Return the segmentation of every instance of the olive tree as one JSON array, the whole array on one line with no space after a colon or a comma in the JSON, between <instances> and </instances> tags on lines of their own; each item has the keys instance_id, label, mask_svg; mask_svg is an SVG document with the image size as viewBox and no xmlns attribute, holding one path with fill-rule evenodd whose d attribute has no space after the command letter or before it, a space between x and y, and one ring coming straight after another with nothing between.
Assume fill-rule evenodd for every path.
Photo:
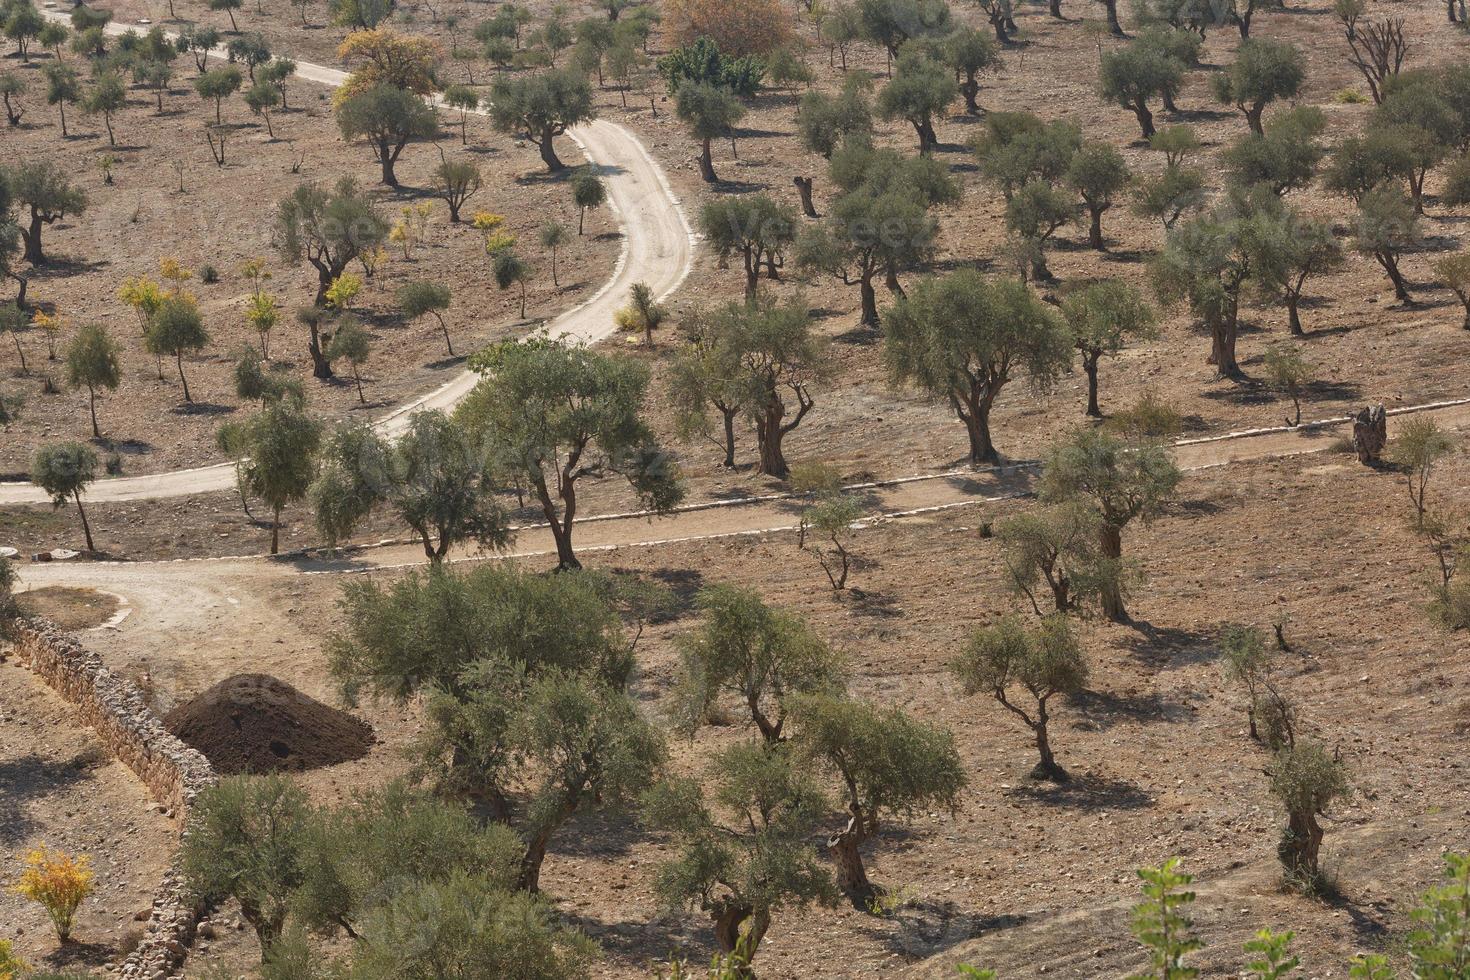
<instances>
[{"instance_id":1,"label":"olive tree","mask_svg":"<svg viewBox=\"0 0 1470 980\"><path fill-rule=\"evenodd\" d=\"M1400 268L1401 257L1405 250L1419 240L1418 216L1411 200L1401 187L1392 183L1383 183L1366 193L1360 202L1354 225L1354 247L1359 253L1370 256L1383 268L1393 286L1395 297L1404 304L1413 303L1407 281Z\"/></svg>"},{"instance_id":2,"label":"olive tree","mask_svg":"<svg viewBox=\"0 0 1470 980\"><path fill-rule=\"evenodd\" d=\"M1319 854L1324 832L1318 820L1333 803L1350 795L1351 787L1343 764L1320 743L1310 742L1284 748L1276 754L1270 770L1271 790L1285 809L1287 821L1278 844L1278 854L1289 882L1307 891L1316 891L1320 886Z\"/></svg>"},{"instance_id":3,"label":"olive tree","mask_svg":"<svg viewBox=\"0 0 1470 980\"><path fill-rule=\"evenodd\" d=\"M347 536L378 504L386 504L420 541L427 559L438 564L453 548L473 540L482 550L506 548L512 537L505 512L497 499L501 486L476 441L442 411L426 410L411 414L406 431L390 445L367 428L351 424L339 427L327 440L319 472L309 491L317 522L332 544Z\"/></svg>"},{"instance_id":4,"label":"olive tree","mask_svg":"<svg viewBox=\"0 0 1470 980\"><path fill-rule=\"evenodd\" d=\"M201 900L214 903L233 898L239 903L244 920L255 930L264 962L281 938L294 893L306 879L311 808L305 793L286 775L229 776L201 792L189 811L188 832L182 838L179 859L185 881Z\"/></svg>"},{"instance_id":5,"label":"olive tree","mask_svg":"<svg viewBox=\"0 0 1470 980\"><path fill-rule=\"evenodd\" d=\"M541 507L557 545L559 568L581 568L573 546L573 527L577 512L579 481L619 475L626 479L645 507L667 513L682 500L684 489L676 464L657 445L642 414L649 373L638 363L560 341L539 339L522 343L506 342L486 349L471 357L471 365L483 378L456 414L472 437L479 440L493 468L517 486L529 487Z\"/></svg>"},{"instance_id":6,"label":"olive tree","mask_svg":"<svg viewBox=\"0 0 1470 980\"><path fill-rule=\"evenodd\" d=\"M1336 239L1331 219L1311 217L1296 211L1286 211L1263 225L1263 233L1255 237L1256 274L1253 280L1257 292L1269 300L1283 302L1288 311L1288 330L1294 336L1304 336L1299 310L1307 282L1312 277L1335 270L1343 264L1343 251Z\"/></svg>"},{"instance_id":7,"label":"olive tree","mask_svg":"<svg viewBox=\"0 0 1470 980\"><path fill-rule=\"evenodd\" d=\"M1171 98L1182 84L1183 68L1179 62L1154 47L1136 42L1103 54L1099 68L1099 86L1103 98L1133 112L1137 118L1143 139L1150 139L1155 133L1154 117L1148 103L1155 98Z\"/></svg>"},{"instance_id":8,"label":"olive tree","mask_svg":"<svg viewBox=\"0 0 1470 980\"><path fill-rule=\"evenodd\" d=\"M66 122L66 106L76 104L81 98L80 82L76 69L57 61L45 65L42 70L46 83L46 100L48 104L56 106L59 112L62 138L68 137Z\"/></svg>"},{"instance_id":9,"label":"olive tree","mask_svg":"<svg viewBox=\"0 0 1470 980\"><path fill-rule=\"evenodd\" d=\"M793 209L778 203L766 194L722 197L705 204L701 209L698 221L700 231L708 245L720 255L722 263L731 251L741 254L745 275L745 299L754 302L763 265L769 278L774 279L784 260L784 253L796 237L797 219Z\"/></svg>"},{"instance_id":10,"label":"olive tree","mask_svg":"<svg viewBox=\"0 0 1470 980\"><path fill-rule=\"evenodd\" d=\"M936 808L954 812L967 779L950 731L909 716L898 708L885 709L859 701L824 695L795 695L791 700L797 754L829 770L841 785L849 817L843 828L828 838L827 845L837 864L837 884L863 908L878 889L868 879L860 848L879 834L882 824L892 819L905 820Z\"/></svg>"},{"instance_id":11,"label":"olive tree","mask_svg":"<svg viewBox=\"0 0 1470 980\"><path fill-rule=\"evenodd\" d=\"M444 158L434 172L434 194L445 202L448 209L450 223L458 223L461 219L461 211L467 200L480 190L483 182L480 168L472 162L465 160L451 160Z\"/></svg>"},{"instance_id":12,"label":"olive tree","mask_svg":"<svg viewBox=\"0 0 1470 980\"><path fill-rule=\"evenodd\" d=\"M943 165L930 158L907 158L894 151L851 144L833 155L830 172L840 191L827 217L799 236L794 253L799 267L824 272L859 288L861 324L875 329L880 323L874 279L881 274L892 292L899 291L898 273L921 263L932 255L938 224L929 209L958 199L958 189Z\"/></svg>"},{"instance_id":13,"label":"olive tree","mask_svg":"<svg viewBox=\"0 0 1470 980\"><path fill-rule=\"evenodd\" d=\"M938 141L934 129L934 119L945 112L958 93L951 69L920 53L906 51L900 55L893 78L879 93L876 105L879 115L886 120L902 119L912 125L918 137L918 151L922 156L931 153Z\"/></svg>"},{"instance_id":14,"label":"olive tree","mask_svg":"<svg viewBox=\"0 0 1470 980\"><path fill-rule=\"evenodd\" d=\"M1214 365L1219 378L1237 378L1241 376L1236 354L1239 309L1243 291L1258 270L1257 230L1279 212L1280 202L1267 192L1236 191L1210 212L1193 217L1169 231L1163 251L1153 260L1150 271L1154 292L1160 301L1169 305L1183 303L1209 330L1212 345L1206 363Z\"/></svg>"},{"instance_id":15,"label":"olive tree","mask_svg":"<svg viewBox=\"0 0 1470 980\"><path fill-rule=\"evenodd\" d=\"M1024 369L1033 384L1044 389L1070 366L1070 343L1062 319L1024 285L1013 281L990 280L974 270L962 269L941 278L924 280L886 312L884 358L894 383L914 385L930 397L947 401L968 432L970 465L997 463L1000 457L991 439L990 416L995 400L1019 370Z\"/></svg>"},{"instance_id":16,"label":"olive tree","mask_svg":"<svg viewBox=\"0 0 1470 980\"><path fill-rule=\"evenodd\" d=\"M1249 735L1252 740L1264 742L1272 751L1277 751L1294 743L1292 710L1275 681L1276 650L1268 646L1260 630L1254 627L1228 622L1221 628L1218 639L1222 671L1225 679L1241 686L1245 692Z\"/></svg>"},{"instance_id":17,"label":"olive tree","mask_svg":"<svg viewBox=\"0 0 1470 980\"><path fill-rule=\"evenodd\" d=\"M995 625L977 630L951 667L966 694L988 693L1032 730L1040 760L1032 773L1033 778L1065 783L1070 776L1056 760L1049 741L1050 699L1058 694L1071 694L1083 689L1089 674L1087 659L1064 615L1054 614L1043 619L1035 629L1028 629L1015 617L1004 618ZM1017 704L1013 699L1012 689L1022 689L1029 695L1035 706Z\"/></svg>"},{"instance_id":18,"label":"olive tree","mask_svg":"<svg viewBox=\"0 0 1470 980\"><path fill-rule=\"evenodd\" d=\"M336 105L336 119L344 140L350 142L361 139L370 145L381 169L381 179L384 184L396 188L399 184L395 170L397 160L409 142L431 139L438 133L439 123L435 111L417 94L391 85L379 84L353 95Z\"/></svg>"},{"instance_id":19,"label":"olive tree","mask_svg":"<svg viewBox=\"0 0 1470 980\"><path fill-rule=\"evenodd\" d=\"M579 168L573 176L571 182L574 204L579 212L578 235L583 235L585 228L585 216L587 211L600 207L607 199L606 187L594 169L590 167Z\"/></svg>"},{"instance_id":20,"label":"olive tree","mask_svg":"<svg viewBox=\"0 0 1470 980\"><path fill-rule=\"evenodd\" d=\"M982 72L999 70L1002 62L998 43L989 36L974 28L959 28L946 38L942 47L942 53L945 64L960 77L959 92L964 97L967 112L973 115L980 115L982 110L978 102L980 87L978 77Z\"/></svg>"},{"instance_id":21,"label":"olive tree","mask_svg":"<svg viewBox=\"0 0 1470 980\"><path fill-rule=\"evenodd\" d=\"M1080 195L1089 213L1089 246L1100 251L1105 248L1101 222L1103 213L1112 207L1119 193L1125 189L1131 180L1131 174L1120 152L1107 143L1090 143L1082 147L1073 157L1065 176L1066 184Z\"/></svg>"},{"instance_id":22,"label":"olive tree","mask_svg":"<svg viewBox=\"0 0 1470 980\"><path fill-rule=\"evenodd\" d=\"M1268 39L1250 38L1242 41L1237 51L1236 59L1225 72L1215 76L1213 81L1216 98L1221 102L1234 105L1244 116L1252 132L1259 135L1263 133L1262 117L1266 106L1275 101L1294 98L1299 92L1305 80L1305 64L1300 50L1289 42Z\"/></svg>"},{"instance_id":23,"label":"olive tree","mask_svg":"<svg viewBox=\"0 0 1470 980\"><path fill-rule=\"evenodd\" d=\"M204 72L194 80L193 86L197 94L203 99L213 101L216 112L216 125L222 124L222 105L224 100L241 89L245 76L236 65L224 65Z\"/></svg>"},{"instance_id":24,"label":"olive tree","mask_svg":"<svg viewBox=\"0 0 1470 980\"><path fill-rule=\"evenodd\" d=\"M344 314L336 319L334 332L328 345L326 356L333 363L345 361L351 365L353 380L359 396L359 404L366 405L360 369L370 359L372 337L358 318L349 314Z\"/></svg>"},{"instance_id":25,"label":"olive tree","mask_svg":"<svg viewBox=\"0 0 1470 980\"><path fill-rule=\"evenodd\" d=\"M812 329L810 313L800 298L783 303L765 294L748 303L730 303L703 316L701 341L715 384L710 393L718 397L730 388L739 389L739 409L753 422L756 433L760 473L782 480L791 472L784 451L784 439L799 426L816 404L810 386L825 375L825 345Z\"/></svg>"},{"instance_id":26,"label":"olive tree","mask_svg":"<svg viewBox=\"0 0 1470 980\"><path fill-rule=\"evenodd\" d=\"M834 96L813 88L802 96L796 121L801 142L808 151L828 159L843 146L851 142L862 143L870 142L873 131L872 107L868 95L871 83L863 74L850 74L844 78L842 90Z\"/></svg>"},{"instance_id":27,"label":"olive tree","mask_svg":"<svg viewBox=\"0 0 1470 980\"><path fill-rule=\"evenodd\" d=\"M802 693L840 693L842 686L842 659L798 615L768 606L754 590L718 584L702 588L695 599L701 618L698 628L679 642L681 667L674 695L673 717L679 730L691 733L707 722L719 698L736 697L766 744L780 743L788 715L787 698Z\"/></svg>"},{"instance_id":28,"label":"olive tree","mask_svg":"<svg viewBox=\"0 0 1470 980\"><path fill-rule=\"evenodd\" d=\"M1465 308L1464 328L1470 331L1470 252L1462 252L1451 255L1443 256L1434 262L1433 269L1436 274L1453 293Z\"/></svg>"},{"instance_id":29,"label":"olive tree","mask_svg":"<svg viewBox=\"0 0 1470 980\"><path fill-rule=\"evenodd\" d=\"M32 265L43 265L46 261L42 240L43 229L69 215L79 216L86 211L89 202L85 191L75 186L57 163L48 158L33 162L24 161L4 169L4 182L19 213L18 230L24 245L24 259Z\"/></svg>"},{"instance_id":30,"label":"olive tree","mask_svg":"<svg viewBox=\"0 0 1470 980\"><path fill-rule=\"evenodd\" d=\"M327 293L350 264L379 247L388 236L389 226L370 197L363 193L352 178L344 178L331 188L314 183L302 184L279 204L275 221L276 245L283 258L296 263L304 259L319 273L315 304L319 308L325 304ZM320 317L312 315L305 319L310 332L308 350L313 360L313 376L319 379L331 379L332 370L320 340Z\"/></svg>"},{"instance_id":31,"label":"olive tree","mask_svg":"<svg viewBox=\"0 0 1470 980\"><path fill-rule=\"evenodd\" d=\"M416 280L404 284L396 293L396 301L404 317L409 320L415 320L427 315L433 316L440 328L446 343L448 357L455 357L450 335L443 314L451 306L452 296L449 286L428 280Z\"/></svg>"},{"instance_id":32,"label":"olive tree","mask_svg":"<svg viewBox=\"0 0 1470 980\"><path fill-rule=\"evenodd\" d=\"M1304 387L1311 383L1313 375L1312 366L1304 359L1296 346L1284 343L1270 345L1265 354L1263 361L1267 377L1271 385L1284 393L1291 399L1293 407L1293 417L1285 421L1288 426L1298 426L1301 420L1301 400Z\"/></svg>"},{"instance_id":33,"label":"olive tree","mask_svg":"<svg viewBox=\"0 0 1470 980\"><path fill-rule=\"evenodd\" d=\"M126 85L118 74L109 71L98 75L82 100L81 104L84 112L90 115L102 115L108 133L109 145L116 146L116 142L113 124L113 116L125 108L127 101L127 92Z\"/></svg>"},{"instance_id":34,"label":"olive tree","mask_svg":"<svg viewBox=\"0 0 1470 980\"><path fill-rule=\"evenodd\" d=\"M172 356L175 360L185 402L191 404L192 398L183 367L183 357L186 352L198 352L208 345L210 338L197 303L187 293L167 296L148 319L144 335L145 348L157 357Z\"/></svg>"},{"instance_id":35,"label":"olive tree","mask_svg":"<svg viewBox=\"0 0 1470 980\"><path fill-rule=\"evenodd\" d=\"M1415 525L1420 531L1424 528L1427 517L1427 486L1434 470L1441 460L1455 449L1454 439L1431 416L1414 416L1404 422L1389 445L1388 459L1405 474L1408 493L1415 510Z\"/></svg>"},{"instance_id":36,"label":"olive tree","mask_svg":"<svg viewBox=\"0 0 1470 980\"><path fill-rule=\"evenodd\" d=\"M1073 346L1079 353L1088 381L1087 416L1102 418L1098 398L1098 372L1101 358L1118 354L1129 341L1152 340L1158 336L1155 313L1135 288L1119 280L1102 280L1090 284L1068 296L1062 303L1062 311Z\"/></svg>"},{"instance_id":37,"label":"olive tree","mask_svg":"<svg viewBox=\"0 0 1470 980\"><path fill-rule=\"evenodd\" d=\"M86 388L89 398L89 410L94 438L101 438L96 411L96 400L99 389L116 390L120 382L120 347L103 326L89 324L82 327L67 349L65 359L67 381L74 388Z\"/></svg>"},{"instance_id":38,"label":"olive tree","mask_svg":"<svg viewBox=\"0 0 1470 980\"><path fill-rule=\"evenodd\" d=\"M745 115L745 108L729 89L716 85L699 82L687 82L679 86L676 96L676 115L688 125L691 136L700 143L701 149L699 160L701 175L706 182L713 183L719 180L712 163L712 140L732 134L734 125Z\"/></svg>"},{"instance_id":39,"label":"olive tree","mask_svg":"<svg viewBox=\"0 0 1470 980\"><path fill-rule=\"evenodd\" d=\"M492 86L489 99L491 121L498 130L525 138L537 147L549 172L557 172L565 167L554 150L554 140L572 127L592 120L596 114L589 83L581 73L571 69L559 69L522 77L499 76Z\"/></svg>"},{"instance_id":40,"label":"olive tree","mask_svg":"<svg viewBox=\"0 0 1470 980\"><path fill-rule=\"evenodd\" d=\"M698 780L686 776L658 784L642 797L644 817L651 826L672 833L676 848L672 857L658 866L654 886L662 902L669 908L697 907L709 916L724 968L739 976L750 976L750 966L778 911L836 902L837 890L810 843L829 804L804 764L787 748L740 742L718 752L709 767L714 786L707 792Z\"/></svg>"},{"instance_id":41,"label":"olive tree","mask_svg":"<svg viewBox=\"0 0 1470 980\"><path fill-rule=\"evenodd\" d=\"M1277 197L1310 184L1325 152L1316 139L1326 130L1326 114L1316 106L1299 106L1276 115L1264 125L1262 134L1249 133L1226 150L1223 157L1229 180L1239 187L1247 188L1264 183Z\"/></svg>"},{"instance_id":42,"label":"olive tree","mask_svg":"<svg viewBox=\"0 0 1470 980\"><path fill-rule=\"evenodd\" d=\"M36 451L31 462L31 482L42 489L51 499L53 507L60 508L66 505L69 499L75 503L83 528L86 547L89 552L96 551L81 498L88 485L96 478L97 457L91 448L79 442L66 442L44 447Z\"/></svg>"},{"instance_id":43,"label":"olive tree","mask_svg":"<svg viewBox=\"0 0 1470 980\"><path fill-rule=\"evenodd\" d=\"M285 506L305 499L316 473L317 456L322 436L322 423L294 398L264 400L259 411L242 423L227 423L220 442L230 447L237 460L237 476L241 497L261 499L272 512L270 554L279 552L280 515Z\"/></svg>"},{"instance_id":44,"label":"olive tree","mask_svg":"<svg viewBox=\"0 0 1470 980\"><path fill-rule=\"evenodd\" d=\"M1103 432L1091 429L1078 429L1055 445L1049 452L1040 478L1039 495L1045 503L1079 502L1094 509L1100 519L1099 548L1102 558L1115 563L1122 560L1122 530L1135 519L1147 521L1158 514L1175 493L1182 476L1165 447L1155 444L1130 445ZM1128 621L1122 591L1116 576L1104 581L1100 592L1103 615L1114 622Z\"/></svg>"},{"instance_id":45,"label":"olive tree","mask_svg":"<svg viewBox=\"0 0 1470 980\"><path fill-rule=\"evenodd\" d=\"M1037 616L1048 615L1038 594L1043 585L1049 593L1051 610L1058 613L1082 612L1085 605L1099 594L1105 582L1119 575L1123 570L1120 564L1102 559L1099 553L1100 519L1095 511L1076 501L1041 508L1000 521L995 525L994 534L1000 544L1008 587L1026 599Z\"/></svg>"}]
</instances>

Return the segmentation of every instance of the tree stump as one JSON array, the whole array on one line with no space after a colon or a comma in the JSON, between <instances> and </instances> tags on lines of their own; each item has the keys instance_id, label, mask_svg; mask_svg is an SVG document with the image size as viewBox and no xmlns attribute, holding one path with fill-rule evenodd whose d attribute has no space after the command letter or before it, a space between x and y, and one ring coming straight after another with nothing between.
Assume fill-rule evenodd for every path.
<instances>
[{"instance_id":1,"label":"tree stump","mask_svg":"<svg viewBox=\"0 0 1470 980\"><path fill-rule=\"evenodd\" d=\"M1355 416L1353 426L1353 443L1361 463L1365 465L1376 465L1387 441L1386 422L1386 412L1383 404L1375 406L1366 406Z\"/></svg>"},{"instance_id":2,"label":"tree stump","mask_svg":"<svg viewBox=\"0 0 1470 980\"><path fill-rule=\"evenodd\" d=\"M813 181L811 177L797 176L792 179L799 193L803 212L807 217L815 218L819 215L814 206L812 195Z\"/></svg>"}]
</instances>

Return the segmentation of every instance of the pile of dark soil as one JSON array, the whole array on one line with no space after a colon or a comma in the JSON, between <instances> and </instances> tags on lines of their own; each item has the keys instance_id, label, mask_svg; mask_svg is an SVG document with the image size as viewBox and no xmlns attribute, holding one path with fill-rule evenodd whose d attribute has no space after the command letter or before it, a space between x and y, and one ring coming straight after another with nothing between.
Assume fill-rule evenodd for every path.
<instances>
[{"instance_id":1,"label":"pile of dark soil","mask_svg":"<svg viewBox=\"0 0 1470 980\"><path fill-rule=\"evenodd\" d=\"M241 674L227 679L169 712L163 721L170 732L205 755L218 771L225 774L307 770L362 758L375 741L372 728L362 720L310 698L280 680L264 674Z\"/></svg>"}]
</instances>

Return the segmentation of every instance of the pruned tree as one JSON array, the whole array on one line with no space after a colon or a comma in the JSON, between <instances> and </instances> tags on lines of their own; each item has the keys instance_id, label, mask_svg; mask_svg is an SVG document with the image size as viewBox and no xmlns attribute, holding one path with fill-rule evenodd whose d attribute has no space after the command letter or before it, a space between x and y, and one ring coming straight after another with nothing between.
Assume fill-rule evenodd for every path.
<instances>
[{"instance_id":1,"label":"pruned tree","mask_svg":"<svg viewBox=\"0 0 1470 980\"><path fill-rule=\"evenodd\" d=\"M876 836L888 820L907 820L935 809L955 811L967 779L950 731L914 718L898 708L882 708L864 702L826 695L797 695L790 698L797 754L828 769L840 784L849 817L844 827L827 839L827 846L838 866L837 884L863 909L880 888L869 881L860 848Z\"/></svg>"},{"instance_id":2,"label":"pruned tree","mask_svg":"<svg viewBox=\"0 0 1470 980\"><path fill-rule=\"evenodd\" d=\"M1182 476L1166 448L1155 443L1129 444L1098 430L1078 429L1054 446L1046 458L1038 493L1045 503L1079 502L1094 509L1100 518L1099 549L1102 558L1110 562L1122 562L1122 531L1132 520L1150 521L1174 496ZM1119 576L1111 576L1100 589L1103 616L1115 622L1128 621Z\"/></svg>"},{"instance_id":3,"label":"pruned tree","mask_svg":"<svg viewBox=\"0 0 1470 980\"><path fill-rule=\"evenodd\" d=\"M32 483L40 488L51 498L52 506L58 509L65 506L69 500L75 503L82 524L87 552L96 551L81 498L87 487L96 478L97 456L91 448L79 442L64 442L43 447L35 452L31 462L30 478Z\"/></svg>"},{"instance_id":4,"label":"pruned tree","mask_svg":"<svg viewBox=\"0 0 1470 980\"><path fill-rule=\"evenodd\" d=\"M1218 640L1222 669L1225 679L1241 686L1246 694L1246 709L1250 739L1262 742L1273 752L1289 747L1295 743L1292 711L1276 680L1276 651L1268 646L1260 630L1254 627L1228 622L1220 630Z\"/></svg>"},{"instance_id":5,"label":"pruned tree","mask_svg":"<svg viewBox=\"0 0 1470 980\"><path fill-rule=\"evenodd\" d=\"M1350 795L1351 787L1342 763L1317 742L1309 742L1282 749L1273 760L1270 772L1271 790L1286 811L1287 821L1278 844L1278 855L1289 883L1311 894L1321 890L1319 855L1324 832L1318 820L1333 803Z\"/></svg>"},{"instance_id":6,"label":"pruned tree","mask_svg":"<svg viewBox=\"0 0 1470 980\"><path fill-rule=\"evenodd\" d=\"M1274 101L1295 98L1305 80L1305 67L1300 50L1288 42L1268 39L1252 38L1241 41L1236 59L1225 72L1215 76L1213 81L1216 98L1221 102L1234 105L1244 115L1252 133L1263 134L1262 116L1266 107Z\"/></svg>"},{"instance_id":7,"label":"pruned tree","mask_svg":"<svg viewBox=\"0 0 1470 980\"><path fill-rule=\"evenodd\" d=\"M471 358L471 366L484 377L456 413L468 431L482 445L494 471L533 491L556 540L559 568L581 568L573 547L573 526L577 511L577 487L583 479L597 480L615 474L625 478L646 508L665 513L679 504L685 490L677 468L654 440L642 413L649 373L639 364L559 341L538 339L523 343L507 342L483 350Z\"/></svg>"},{"instance_id":8,"label":"pruned tree","mask_svg":"<svg viewBox=\"0 0 1470 980\"><path fill-rule=\"evenodd\" d=\"M538 231L538 240L541 246L549 250L551 255L551 269L554 287L559 287L559 250L571 242L570 234L565 226L555 221L550 221L541 225Z\"/></svg>"},{"instance_id":9,"label":"pruned tree","mask_svg":"<svg viewBox=\"0 0 1470 980\"><path fill-rule=\"evenodd\" d=\"M74 388L86 388L89 398L89 411L94 438L101 439L96 410L96 398L99 390L117 390L121 379L120 362L120 348L103 326L88 323L82 327L67 349L65 358L67 382Z\"/></svg>"},{"instance_id":10,"label":"pruned tree","mask_svg":"<svg viewBox=\"0 0 1470 980\"><path fill-rule=\"evenodd\" d=\"M1399 74L1410 47L1404 34L1405 19L1401 17L1386 17L1381 20L1364 25L1355 22L1347 34L1350 52L1349 61L1365 79L1375 104L1383 102L1387 86Z\"/></svg>"},{"instance_id":11,"label":"pruned tree","mask_svg":"<svg viewBox=\"0 0 1470 980\"><path fill-rule=\"evenodd\" d=\"M1062 312L1073 346L1078 352L1088 380L1088 400L1086 415L1101 419L1102 414L1098 401L1098 376L1100 359L1104 356L1116 356L1129 341L1156 339L1158 335L1155 313L1135 288L1119 280L1102 280L1088 285L1067 297L1062 304Z\"/></svg>"},{"instance_id":12,"label":"pruned tree","mask_svg":"<svg viewBox=\"0 0 1470 980\"><path fill-rule=\"evenodd\" d=\"M996 398L1021 369L1036 387L1045 389L1070 366L1070 342L1061 318L1027 288L1013 281L990 280L973 270L961 269L943 278L924 280L885 313L885 362L895 383L912 384L931 397L947 401L968 432L970 465L997 463L1000 457L992 442L989 419Z\"/></svg>"},{"instance_id":13,"label":"pruned tree","mask_svg":"<svg viewBox=\"0 0 1470 980\"><path fill-rule=\"evenodd\" d=\"M843 687L841 658L798 615L768 606L754 590L718 584L701 589L695 600L702 619L697 629L680 640L681 669L674 693L672 713L677 728L690 734L707 723L720 698L734 697L768 746L782 741L789 710L787 698L800 694L838 694Z\"/></svg>"},{"instance_id":14,"label":"pruned tree","mask_svg":"<svg viewBox=\"0 0 1470 980\"><path fill-rule=\"evenodd\" d=\"M572 127L592 120L596 115L590 86L582 74L570 69L559 69L519 78L498 77L492 86L489 100L492 123L497 129L526 139L537 147L549 172L556 172L565 168L555 151L554 140Z\"/></svg>"},{"instance_id":15,"label":"pruned tree","mask_svg":"<svg viewBox=\"0 0 1470 980\"><path fill-rule=\"evenodd\" d=\"M987 692L1031 729L1040 758L1031 777L1057 782L1067 782L1070 776L1056 760L1049 741L1050 703L1052 697L1082 691L1089 674L1087 659L1063 614L1045 617L1035 629L1028 629L1015 617L1004 618L995 625L977 630L951 668L968 696ZM1034 702L1034 707L1013 702L1012 688L1024 689Z\"/></svg>"}]
</instances>

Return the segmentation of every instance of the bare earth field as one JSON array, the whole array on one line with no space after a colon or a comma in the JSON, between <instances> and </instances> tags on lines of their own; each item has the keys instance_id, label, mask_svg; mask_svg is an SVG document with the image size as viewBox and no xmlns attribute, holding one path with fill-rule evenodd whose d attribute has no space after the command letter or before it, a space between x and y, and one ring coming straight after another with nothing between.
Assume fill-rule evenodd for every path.
<instances>
[{"instance_id":1,"label":"bare earth field","mask_svg":"<svg viewBox=\"0 0 1470 980\"><path fill-rule=\"evenodd\" d=\"M1199 877L1201 931L1213 951L1201 962L1223 968L1250 930L1292 924L1309 961L1336 972L1352 950L1392 949L1406 901L1436 877L1439 851L1466 847L1470 792L1463 769L1470 696L1459 638L1432 631L1420 612L1430 560L1407 527L1399 477L1361 468L1350 457L1315 455L1204 471L1189 479L1179 505L1152 526L1130 529L1125 540L1151 577L1133 603L1134 626L1087 623L1082 632L1095 669L1089 690L1059 711L1054 744L1077 779L1062 791L1037 788L1024 779L1035 749L994 702L961 697L944 669L972 628L1020 607L1002 588L995 543L981 538L977 526L1025 504L998 504L885 523L858 535L854 596L836 600L789 533L627 549L594 559L597 566L633 570L667 583L684 599L707 581L743 582L803 614L848 657L855 693L919 711L954 728L971 781L960 810L890 830L871 860L875 880L905 891L911 902L887 919L845 908L780 914L761 956L769 976L948 975L953 960L997 964L1007 976L1028 976L1044 960L1056 976L1120 976L1140 962L1124 926L1137 888L1130 869L1178 853ZM321 699L332 695L320 645L336 623L337 576L301 575L281 564L140 565L130 599L139 610L117 631L87 636L116 669L148 672L166 708L241 670L266 671ZM1282 893L1274 850L1280 819L1266 793L1265 758L1246 738L1239 695L1221 681L1212 638L1224 620L1266 625L1284 613L1293 646L1285 685L1301 706L1307 731L1343 753L1356 790L1351 803L1333 811L1326 844L1344 898L1325 904ZM641 977L675 945L704 956L707 932L699 918L660 919L651 891L649 865L659 860L662 843L621 817L571 828L548 861L543 886L565 914L605 944L602 977ZM411 712L373 704L362 711L382 742L366 759L307 775L312 794L325 801L403 770L397 750L416 728ZM674 676L674 637L693 626L686 611L643 639L638 697L656 714ZM190 969L220 961L242 971L256 954L252 942L227 931ZM695 768L711 747L743 735L725 727L673 745L677 768ZM1464 486L1470 467L1459 461L1441 473L1443 491Z\"/></svg>"}]
</instances>

